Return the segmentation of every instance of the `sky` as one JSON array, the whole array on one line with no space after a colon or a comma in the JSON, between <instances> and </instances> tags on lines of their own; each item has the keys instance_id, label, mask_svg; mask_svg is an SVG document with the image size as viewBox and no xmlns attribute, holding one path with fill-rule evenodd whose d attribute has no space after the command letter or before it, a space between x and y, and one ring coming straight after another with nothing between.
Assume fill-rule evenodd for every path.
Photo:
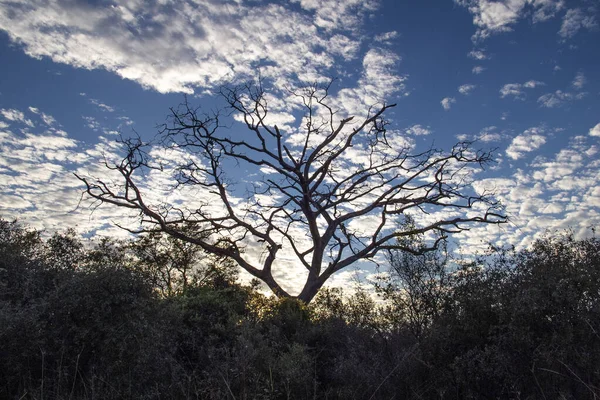
<instances>
[{"instance_id":1,"label":"sky","mask_svg":"<svg viewBox=\"0 0 600 400\"><path fill-rule=\"evenodd\" d=\"M423 0L419 1L303 0L276 1L256 0L93 0L9 0L0 2L0 215L49 232L75 226L83 235L126 235L115 224L130 221L123 210L91 204L81 196L82 186L73 173L107 176L102 161L119 159L118 135L152 138L170 110L186 98L194 104L210 111L224 105L215 93L222 87L262 77L270 88L271 122L295 133L301 125L286 87L333 81L332 102L347 115L360 115L375 103L398 103L387 116L394 132L417 151L432 146L449 150L457 141L474 140L477 148L494 151L495 162L472 176L474 191L493 190L504 206L510 222L501 226L478 226L455 237L464 251L483 249L488 244L524 248L548 232L570 228L578 238L592 235L592 227L600 227L600 0ZM344 285L354 272L337 273L333 285ZM156 177L146 183L156 186L155 198L160 198L162 178ZM243 135L243 126L232 121L231 134ZM302 274L282 275L292 287ZM187 201L183 192L176 201Z\"/></svg>"}]
</instances>

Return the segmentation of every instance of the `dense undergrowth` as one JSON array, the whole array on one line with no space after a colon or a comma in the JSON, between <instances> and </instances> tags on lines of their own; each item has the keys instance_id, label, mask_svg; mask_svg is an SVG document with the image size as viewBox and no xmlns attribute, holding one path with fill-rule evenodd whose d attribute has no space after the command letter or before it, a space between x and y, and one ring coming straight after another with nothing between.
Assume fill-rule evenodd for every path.
<instances>
[{"instance_id":1,"label":"dense undergrowth","mask_svg":"<svg viewBox=\"0 0 600 400\"><path fill-rule=\"evenodd\" d=\"M391 276L377 288L388 301L378 305L363 291L346 298L336 290L324 290L309 306L290 299L266 298L253 287L236 284L235 269L224 260L205 259L192 248L157 236L121 244L105 240L87 247L70 231L43 241L39 233L6 221L0 221L0 399L584 399L600 397L600 241L594 238L577 242L567 235L538 241L529 251L511 252L496 251L479 261L456 267L451 271L440 253L418 257L399 254L391 255Z\"/></svg>"}]
</instances>

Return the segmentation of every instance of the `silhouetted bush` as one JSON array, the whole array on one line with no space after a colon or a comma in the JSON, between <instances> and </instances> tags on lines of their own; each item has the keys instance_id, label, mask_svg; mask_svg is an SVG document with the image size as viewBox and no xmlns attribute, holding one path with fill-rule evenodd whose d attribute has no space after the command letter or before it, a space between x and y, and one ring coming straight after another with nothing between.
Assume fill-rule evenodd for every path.
<instances>
[{"instance_id":1,"label":"silhouetted bush","mask_svg":"<svg viewBox=\"0 0 600 400\"><path fill-rule=\"evenodd\" d=\"M382 286L389 301L380 305L364 290L347 297L337 289L324 289L311 304L263 296L253 287L234 282L229 265L221 266L217 261L196 271L209 271L200 279L190 279L178 286L156 286L157 271L166 264L149 265L151 257L141 258L130 242L105 240L85 244L70 230L43 241L40 233L0 219L0 398L35 399L420 399L555 399L592 399L600 395L600 243L596 238L578 241L569 236L540 240L528 251L494 251L477 261L457 267L436 254L397 257L387 286ZM160 247L163 257L169 249Z\"/></svg>"},{"instance_id":2,"label":"silhouetted bush","mask_svg":"<svg viewBox=\"0 0 600 400\"><path fill-rule=\"evenodd\" d=\"M426 345L432 362L441 370L446 369L446 382L452 382L455 392L466 398L562 398L571 399L594 398L600 394L600 262L600 241L593 239L577 241L568 235L537 241L531 250L517 252L500 252L484 265L474 264L466 266L455 273L444 309L432 328Z\"/></svg>"}]
</instances>

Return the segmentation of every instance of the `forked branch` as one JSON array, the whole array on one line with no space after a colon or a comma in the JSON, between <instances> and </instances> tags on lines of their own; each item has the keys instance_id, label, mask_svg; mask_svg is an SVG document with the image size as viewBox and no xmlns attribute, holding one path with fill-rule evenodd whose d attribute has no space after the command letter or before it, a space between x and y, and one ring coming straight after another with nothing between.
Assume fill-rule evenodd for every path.
<instances>
[{"instance_id":1,"label":"forked branch","mask_svg":"<svg viewBox=\"0 0 600 400\"><path fill-rule=\"evenodd\" d=\"M313 87L292 94L303 111L302 136L269 124L269 108L262 87L246 86L221 91L229 106L228 111L241 117L247 129L247 133L231 135L220 124L221 114L204 115L187 103L172 111L171 119L162 127L158 142L144 145L138 140L124 140L125 155L120 163L105 165L117 174L118 182L114 184L105 179L77 176L85 185L87 195L101 203L137 210L141 226L136 231L160 231L199 246L207 252L231 259L252 275L266 283L278 296L291 296L277 280L273 271L278 259L294 257L307 273L305 284L297 297L306 302L310 301L331 275L357 262L375 259L381 252L393 249L414 252L432 251L451 234L469 229L474 223L497 224L507 221L500 206L490 195L475 192L471 184L472 174L492 161L492 153L475 151L468 142L458 143L449 153L433 148L413 153L413 146L397 132L388 131L384 115L394 104L371 108L362 116L339 116L328 101L329 89ZM150 171L170 177L174 190L195 190L196 195L182 204L149 203L146 174ZM177 165L167 168L149 154L158 148L177 152ZM433 239L430 246L411 247L404 238L430 234ZM246 192L232 182L231 176L241 180L252 174L263 177L245 182ZM193 236L180 227L195 225ZM414 225L403 224L408 219L416 221Z\"/></svg>"}]
</instances>

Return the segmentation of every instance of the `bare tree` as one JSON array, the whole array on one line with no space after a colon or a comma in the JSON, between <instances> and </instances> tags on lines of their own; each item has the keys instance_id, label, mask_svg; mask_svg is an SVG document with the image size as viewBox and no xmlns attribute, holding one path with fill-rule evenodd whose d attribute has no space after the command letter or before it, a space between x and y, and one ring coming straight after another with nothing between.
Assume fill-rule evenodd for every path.
<instances>
[{"instance_id":1,"label":"bare tree","mask_svg":"<svg viewBox=\"0 0 600 400\"><path fill-rule=\"evenodd\" d=\"M136 232L161 231L181 240L198 245L207 252L234 260L242 268L265 283L277 296L290 296L272 271L279 256L292 254L307 273L305 283L297 297L308 303L333 274L359 261L374 260L382 251L396 249L415 253L433 250L452 233L469 229L470 223L502 223L506 220L494 198L474 192L468 175L491 161L491 153L471 150L471 143L459 142L448 153L432 148L412 155L413 148L398 131L388 130L384 115L395 103L369 108L363 117L338 117L327 88L310 87L292 93L304 113L300 132L268 124L270 112L262 86L247 85L222 90L221 94L228 104L227 111L245 122L247 133L228 135L232 130L222 126L223 113L202 114L186 102L177 109L171 109L171 115L153 145L184 152L186 159L177 166L173 184L177 187L201 189L212 198L201 204L187 207L171 204L149 205L143 185L143 173L162 168L146 150L149 146L136 139L125 140L126 155L120 163L105 165L119 174L122 180L117 188L104 179L77 176L85 185L87 194L98 201L139 211L141 226ZM249 187L242 206L239 201L239 191L225 172L232 167L244 172L242 167L254 169L261 174ZM429 245L416 249L400 239L419 234L433 234ZM404 230L402 222L409 214L418 223ZM247 250L250 245L263 247L263 255L257 257ZM195 235L188 234L180 226L196 224ZM220 203L220 212L215 211L215 202Z\"/></svg>"}]
</instances>

